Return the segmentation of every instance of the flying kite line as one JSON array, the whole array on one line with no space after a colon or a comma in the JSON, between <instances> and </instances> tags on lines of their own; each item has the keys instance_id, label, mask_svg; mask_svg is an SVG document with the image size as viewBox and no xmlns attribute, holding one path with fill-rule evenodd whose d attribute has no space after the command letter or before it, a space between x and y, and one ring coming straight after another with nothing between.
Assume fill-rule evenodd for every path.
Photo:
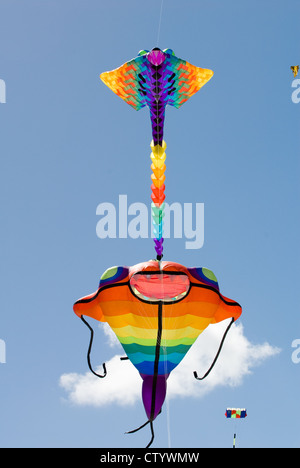
<instances>
[{"instance_id":1,"label":"flying kite line","mask_svg":"<svg viewBox=\"0 0 300 468\"><path fill-rule=\"evenodd\" d=\"M160 34L161 23L162 17L163 4L163 0L161 2L160 12L159 23L158 29L157 40L157 46L158 46Z\"/></svg>"},{"instance_id":2,"label":"flying kite line","mask_svg":"<svg viewBox=\"0 0 300 468\"><path fill-rule=\"evenodd\" d=\"M247 410L244 408L227 408L225 413L225 417L228 419L232 419L236 421L238 419L245 419L247 416ZM233 448L236 448L236 431L234 432L233 441Z\"/></svg>"}]
</instances>

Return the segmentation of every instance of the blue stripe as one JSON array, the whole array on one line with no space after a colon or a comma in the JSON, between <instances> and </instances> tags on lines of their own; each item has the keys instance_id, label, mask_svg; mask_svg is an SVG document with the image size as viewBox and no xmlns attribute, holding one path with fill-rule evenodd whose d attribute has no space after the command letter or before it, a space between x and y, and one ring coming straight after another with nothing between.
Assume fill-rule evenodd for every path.
<instances>
[{"instance_id":1,"label":"blue stripe","mask_svg":"<svg viewBox=\"0 0 300 468\"><path fill-rule=\"evenodd\" d=\"M154 374L154 362L149 362L145 361L140 363L135 365L135 366L141 374L152 375ZM158 363L158 375L162 375L169 374L177 365L177 364L167 361L163 361Z\"/></svg>"}]
</instances>

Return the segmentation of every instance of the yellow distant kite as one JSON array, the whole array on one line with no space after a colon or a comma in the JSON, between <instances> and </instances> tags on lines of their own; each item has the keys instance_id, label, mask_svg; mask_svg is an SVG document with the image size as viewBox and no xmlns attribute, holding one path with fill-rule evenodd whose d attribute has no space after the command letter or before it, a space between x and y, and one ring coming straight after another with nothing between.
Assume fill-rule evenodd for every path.
<instances>
[{"instance_id":1,"label":"yellow distant kite","mask_svg":"<svg viewBox=\"0 0 300 468\"><path fill-rule=\"evenodd\" d=\"M292 66L290 67L293 72L295 78L298 74L299 69L299 65L295 66Z\"/></svg>"}]
</instances>

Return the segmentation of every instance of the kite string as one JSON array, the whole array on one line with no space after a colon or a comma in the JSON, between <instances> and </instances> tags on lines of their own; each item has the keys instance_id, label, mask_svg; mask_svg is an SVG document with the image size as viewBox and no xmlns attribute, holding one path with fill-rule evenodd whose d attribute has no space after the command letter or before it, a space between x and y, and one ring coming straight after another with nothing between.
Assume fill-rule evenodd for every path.
<instances>
[{"instance_id":1,"label":"kite string","mask_svg":"<svg viewBox=\"0 0 300 468\"><path fill-rule=\"evenodd\" d=\"M167 422L168 440L168 448L171 448L171 440L170 423L170 415L169 398L167 394L166 401L166 406L167 418Z\"/></svg>"},{"instance_id":2,"label":"kite string","mask_svg":"<svg viewBox=\"0 0 300 468\"><path fill-rule=\"evenodd\" d=\"M157 42L157 46L158 46L160 34L161 23L162 17L163 4L163 0L161 2L160 14L159 21L158 29Z\"/></svg>"},{"instance_id":3,"label":"kite string","mask_svg":"<svg viewBox=\"0 0 300 468\"><path fill-rule=\"evenodd\" d=\"M167 391L165 400L166 404L167 427L168 441L168 448L171 448L171 441L170 422L170 409L169 402L168 393ZM165 376L167 373L167 363L166 340L164 340L165 342L165 346L163 346L164 364L164 368Z\"/></svg>"},{"instance_id":4,"label":"kite string","mask_svg":"<svg viewBox=\"0 0 300 468\"><path fill-rule=\"evenodd\" d=\"M167 424L168 444L168 448L171 448L171 439L170 420L170 413L169 396L167 391L165 400L166 404L166 412ZM164 366L164 372L166 376L168 372L167 367L167 341L165 337L162 341L164 343L163 346ZM164 316L163 319L164 321Z\"/></svg>"}]
</instances>

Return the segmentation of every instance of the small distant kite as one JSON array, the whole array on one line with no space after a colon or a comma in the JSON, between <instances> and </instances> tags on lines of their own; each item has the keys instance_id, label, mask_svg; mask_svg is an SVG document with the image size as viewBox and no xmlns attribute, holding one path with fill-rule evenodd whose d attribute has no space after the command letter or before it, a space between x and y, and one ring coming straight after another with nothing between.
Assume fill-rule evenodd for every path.
<instances>
[{"instance_id":1,"label":"small distant kite","mask_svg":"<svg viewBox=\"0 0 300 468\"><path fill-rule=\"evenodd\" d=\"M247 414L246 409L236 408L228 408L225 414L226 418L236 418L238 419L247 417Z\"/></svg>"},{"instance_id":2,"label":"small distant kite","mask_svg":"<svg viewBox=\"0 0 300 468\"><path fill-rule=\"evenodd\" d=\"M298 75L299 69L299 65L295 66L292 66L290 67L293 72L294 77L296 77Z\"/></svg>"},{"instance_id":3,"label":"small distant kite","mask_svg":"<svg viewBox=\"0 0 300 468\"><path fill-rule=\"evenodd\" d=\"M225 414L226 418L229 419L243 419L247 417L247 412L245 408L227 408ZM236 444L236 433L234 433L233 444L233 448L235 448Z\"/></svg>"}]
</instances>

